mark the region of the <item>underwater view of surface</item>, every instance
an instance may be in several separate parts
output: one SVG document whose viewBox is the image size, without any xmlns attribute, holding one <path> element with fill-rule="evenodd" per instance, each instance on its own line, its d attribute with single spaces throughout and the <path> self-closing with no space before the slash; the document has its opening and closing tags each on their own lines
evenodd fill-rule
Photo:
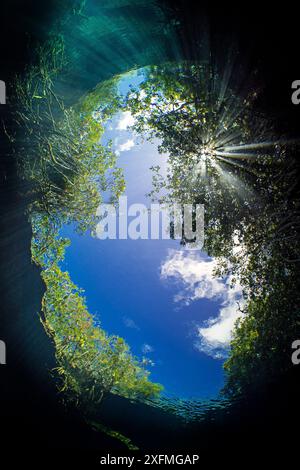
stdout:
<svg viewBox="0 0 300 470">
<path fill-rule="evenodd" d="M 225 448 L 236 438 L 237 445 L 247 445 L 249 436 L 264 435 L 284 421 L 296 372 L 291 356 L 299 328 L 299 228 L 298 157 L 300 141 L 294 116 L 271 100 L 277 56 L 267 55 L 269 36 L 264 41 L 265 27 L 253 38 L 234 10 L 231 15 L 177 2 L 134 0 L 86 0 L 54 3 L 53 10 L 34 29 L 32 50 L 23 70 L 15 77 L 4 127 L 5 149 L 15 162 L 4 178 L 8 195 L 16 193 L 22 204 L 11 201 L 8 228 L 15 219 L 21 228 L 11 237 L 15 262 L 6 270 L 8 283 L 15 277 L 22 284 L 16 293 L 8 289 L 17 314 L 4 330 L 14 344 L 18 364 L 21 357 L 32 380 L 32 390 L 39 384 L 40 408 L 31 410 L 34 400 L 28 399 L 25 407 L 36 420 L 32 426 L 35 430 L 53 414 L 48 433 L 63 424 L 54 446 L 61 446 L 60 439 L 71 447 L 121 451 L 172 450 L 215 449 L 217 443 Z"/>
<path fill-rule="evenodd" d="M 115 333 L 125 338 L 135 355 L 145 359 L 150 367 L 152 379 L 163 384 L 166 394 L 182 398 L 211 398 L 217 395 L 224 383 L 222 365 L 227 354 L 230 338 L 230 329 L 237 315 L 237 302 L 241 295 L 237 288 L 234 292 L 224 280 L 213 278 L 214 259 L 209 257 L 205 251 L 186 251 L 177 240 L 100 240 L 89 233 L 83 236 L 77 235 L 67 225 L 61 234 L 71 239 L 71 246 L 68 250 L 62 267 L 70 272 L 75 283 L 84 289 L 90 311 L 97 313 L 104 329 L 111 334 Z M 159 154 L 157 148 L 160 143 L 136 142 L 137 138 L 128 128 L 133 120 L 129 111 L 116 114 L 107 124 L 102 140 L 104 144 L 112 139 L 114 151 L 118 153 L 117 165 L 123 169 L 126 182 L 125 194 L 128 205 L 138 202 L 150 206 L 150 199 L 145 195 L 151 191 L 152 179 L 151 167 L 156 165 L 165 166 L 167 157 Z M 124 93 L 135 78 L 133 74 L 121 81 L 120 88 Z M 222 312 L 226 308 L 228 313 L 222 322 Z"/>
</svg>

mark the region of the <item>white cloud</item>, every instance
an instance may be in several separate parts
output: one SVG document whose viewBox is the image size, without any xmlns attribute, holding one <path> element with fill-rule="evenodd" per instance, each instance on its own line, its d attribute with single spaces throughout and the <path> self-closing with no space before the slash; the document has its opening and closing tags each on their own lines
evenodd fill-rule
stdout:
<svg viewBox="0 0 300 470">
<path fill-rule="evenodd" d="M 116 153 L 118 154 L 125 151 L 128 151 L 135 146 L 135 143 L 133 139 L 128 139 L 127 141 L 121 144 L 118 144 L 118 145 L 116 149 Z"/>
<path fill-rule="evenodd" d="M 197 253 L 190 253 L 182 251 L 171 250 L 167 259 L 161 266 L 161 278 L 166 279 L 172 277 L 178 280 L 183 287 L 174 298 L 174 302 L 182 302 L 187 305 L 196 300 L 203 299 L 217 300 L 221 301 L 221 307 L 218 316 L 207 320 L 197 327 L 197 337 L 195 343 L 195 347 L 199 350 L 216 358 L 221 358 L 225 357 L 229 345 L 236 320 L 242 316 L 242 314 L 239 308 L 243 303 L 241 287 L 237 282 L 233 288 L 230 287 L 230 276 L 225 281 L 213 275 L 217 264 L 216 260 L 212 259 L 204 259 Z"/>
<path fill-rule="evenodd" d="M 242 314 L 239 310 L 236 300 L 230 303 L 224 302 L 225 306 L 220 309 L 219 315 L 215 318 L 211 318 L 207 321 L 205 326 L 197 327 L 197 339 L 194 346 L 199 350 L 215 358 L 226 358 L 228 347 L 232 338 L 232 333 L 237 319 L 241 318 Z"/>
<path fill-rule="evenodd" d="M 143 343 L 142 350 L 143 354 L 147 354 L 153 352 L 154 350 L 154 348 L 150 345 L 146 343 L 144 345 Z"/>
<path fill-rule="evenodd" d="M 123 317 L 123 322 L 126 327 L 133 329 L 140 330 L 139 326 L 136 324 L 134 320 L 128 317 Z"/>
<path fill-rule="evenodd" d="M 126 112 L 122 112 L 116 128 L 118 130 L 126 130 L 128 127 L 133 125 L 135 121 L 130 111 L 124 111 Z"/>
<path fill-rule="evenodd" d="M 194 300 L 202 298 L 206 298 L 210 299 L 220 297 L 226 292 L 226 288 L 221 279 L 213 277 L 213 272 L 217 265 L 217 263 L 213 260 L 207 260 L 202 259 L 195 253 L 191 253 L 187 255 L 182 251 L 177 251 L 170 251 L 169 256 L 163 264 L 161 268 L 161 277 L 164 278 L 173 277 L 181 281 L 185 288 L 179 292 L 179 294 L 174 297 L 175 302 L 183 301 L 187 304 Z"/>
</svg>

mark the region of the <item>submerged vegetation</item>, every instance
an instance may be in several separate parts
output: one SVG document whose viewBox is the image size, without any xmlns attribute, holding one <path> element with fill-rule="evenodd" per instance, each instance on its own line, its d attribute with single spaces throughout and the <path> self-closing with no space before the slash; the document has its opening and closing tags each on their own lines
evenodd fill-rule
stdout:
<svg viewBox="0 0 300 470">
<path fill-rule="evenodd" d="M 17 148 L 16 158 L 20 168 L 20 172 L 26 183 L 34 201 L 32 207 L 36 212 L 47 213 L 52 220 L 57 220 L 57 224 L 76 223 L 78 230 L 84 231 L 96 224 L 96 211 L 101 201 L 101 191 L 109 191 L 117 198 L 126 186 L 121 172 L 116 166 L 116 158 L 109 146 L 104 147 L 99 143 L 103 130 L 103 123 L 117 107 L 110 99 L 110 95 L 115 92 L 116 84 L 114 80 L 95 91 L 77 106 L 66 108 L 63 101 L 55 90 L 55 81 L 64 64 L 63 45 L 59 40 L 50 46 L 42 48 L 38 53 L 37 64 L 29 69 L 25 79 L 16 81 L 17 130 L 22 136 L 21 143 Z M 91 100 L 95 93 L 101 105 L 99 109 L 91 109 Z"/>
<path fill-rule="evenodd" d="M 21 137 L 19 146 L 15 146 L 16 158 L 24 184 L 24 194 L 29 200 L 29 212 L 33 234 L 31 251 L 33 261 L 40 267 L 46 290 L 42 302 L 42 323 L 55 345 L 57 364 L 56 373 L 60 389 L 68 399 L 77 403 L 89 419 L 93 418 L 99 404 L 110 392 L 132 399 L 142 399 L 157 396 L 162 389 L 161 385 L 151 382 L 144 363 L 133 356 L 123 338 L 108 335 L 87 309 L 83 292 L 72 282 L 69 273 L 61 270 L 60 265 L 70 241 L 59 236 L 62 225 L 71 224 L 81 233 L 94 228 L 97 221 L 96 212 L 101 201 L 103 192 L 109 193 L 113 202 L 124 191 L 125 184 L 122 172 L 116 166 L 116 157 L 109 146 L 103 146 L 100 142 L 104 123 L 116 110 L 118 102 L 116 91 L 116 79 L 100 85 L 73 107 L 65 107 L 63 100 L 55 90 L 55 81 L 64 64 L 63 44 L 59 41 L 39 51 L 36 65 L 30 68 L 25 78 L 16 80 L 16 131 Z M 16 136 L 9 136 L 13 142 Z"/>
<path fill-rule="evenodd" d="M 122 108 L 130 111 L 135 119 L 135 131 L 150 138 L 157 137 L 161 140 L 160 151 L 169 154 L 169 168 L 166 178 L 160 176 L 160 167 L 154 167 L 152 198 L 167 202 L 205 204 L 205 252 L 220 261 L 217 275 L 231 276 L 232 284 L 239 282 L 243 289 L 244 301 L 240 309 L 242 317 L 236 326 L 225 367 L 227 380 L 224 393 L 237 395 L 290 368 L 290 346 L 300 325 L 298 259 L 299 204 L 294 191 L 294 165 L 296 146 L 276 137 L 271 123 L 255 109 L 255 92 L 241 98 L 225 84 L 220 73 L 207 64 L 187 63 L 148 68 L 139 87 L 130 91 L 124 103 L 117 94 L 119 76 L 100 84 L 72 107 L 67 107 L 57 90 L 56 79 L 65 66 L 63 41 L 58 39 L 39 51 L 35 65 L 30 68 L 24 79 L 15 81 L 16 134 L 8 137 L 14 142 L 18 135 L 20 144 L 14 146 L 20 173 L 24 181 L 24 194 L 28 199 L 33 233 L 32 244 L 32 259 L 40 267 L 46 289 L 42 304 L 42 323 L 55 344 L 57 363 L 56 373 L 60 388 L 68 399 L 77 403 L 97 428 L 94 417 L 95 411 L 107 394 L 114 393 L 130 399 L 151 400 L 161 394 L 162 386 L 151 381 L 144 363 L 135 358 L 122 338 L 108 335 L 88 310 L 83 293 L 72 281 L 69 274 L 59 268 L 69 241 L 60 237 L 60 228 L 70 223 L 81 233 L 93 229 L 97 220 L 96 213 L 104 192 L 110 194 L 113 203 L 124 190 L 125 182 L 110 145 L 104 146 L 100 143 L 106 121 Z M 191 408 L 185 403 L 157 400 L 155 404 L 173 412 Z"/>
<path fill-rule="evenodd" d="M 149 374 L 138 360 L 133 357 L 123 339 L 117 336 L 108 336 L 88 311 L 82 291 L 72 282 L 68 273 L 61 270 L 58 263 L 63 259 L 65 248 L 69 242 L 51 234 L 49 245 L 49 222 L 47 216 L 36 215 L 33 221 L 32 257 L 36 264 L 42 267 L 42 277 L 46 286 L 46 292 L 43 299 L 42 307 L 44 327 L 54 342 L 58 364 L 57 371 L 62 381 L 60 389 L 66 393 L 70 399 L 85 406 L 85 410 L 99 404 L 108 393 L 115 393 L 131 399 L 144 398 L 156 396 L 163 388 L 158 384 L 152 383 L 148 378 Z M 47 251 L 46 256 L 44 249 L 47 245 Z"/>
</svg>

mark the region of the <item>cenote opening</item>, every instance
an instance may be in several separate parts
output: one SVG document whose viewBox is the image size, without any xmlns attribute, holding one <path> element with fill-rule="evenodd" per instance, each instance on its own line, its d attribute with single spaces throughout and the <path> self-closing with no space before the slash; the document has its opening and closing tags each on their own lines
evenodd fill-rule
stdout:
<svg viewBox="0 0 300 470">
<path fill-rule="evenodd" d="M 85 1 L 71 10 L 59 6 L 49 27 L 36 46 L 26 71 L 15 79 L 10 129 L 5 129 L 7 141 L 17 163 L 17 175 L 31 232 L 31 260 L 43 282 L 43 291 L 39 302 L 40 320 L 56 357 L 50 381 L 55 384 L 58 398 L 85 420 L 86 426 L 111 439 L 116 448 L 143 449 L 179 445 L 187 448 L 201 436 L 208 441 L 218 431 L 233 427 L 240 416 L 252 416 L 256 398 L 291 370 L 290 352 L 299 323 L 298 255 L 299 205 L 295 181 L 299 141 L 295 133 L 288 131 L 261 98 L 263 72 L 240 52 L 239 36 L 211 34 L 208 18 L 203 15 L 197 35 L 182 43 L 187 20 L 164 2 L 105 2 Z M 190 219 L 192 227 L 197 227 L 196 206 L 203 207 L 203 242 L 200 249 L 192 245 L 183 228 L 178 238 L 175 219 L 170 220 L 168 236 L 151 237 L 150 225 L 142 235 L 143 214 L 137 204 L 150 208 L 151 203 L 178 207 L 182 218 L 184 205 L 191 206 Z M 102 204 L 110 204 L 118 215 L 120 198 L 126 196 L 129 210 L 128 225 L 137 214 L 141 220 L 134 225 L 134 237 L 105 237 L 99 210 Z M 257 406 L 257 415 L 263 415 L 263 397 Z"/>
</svg>

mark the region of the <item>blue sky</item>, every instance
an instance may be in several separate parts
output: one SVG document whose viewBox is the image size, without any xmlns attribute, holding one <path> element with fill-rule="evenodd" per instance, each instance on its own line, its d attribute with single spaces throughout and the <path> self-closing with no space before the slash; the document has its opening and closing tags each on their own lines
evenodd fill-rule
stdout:
<svg viewBox="0 0 300 470">
<path fill-rule="evenodd" d="M 167 395 L 188 398 L 208 398 L 216 396 L 221 388 L 224 380 L 222 368 L 224 353 L 237 312 L 236 301 L 240 296 L 239 288 L 229 290 L 229 282 L 213 278 L 212 273 L 216 263 L 204 253 L 184 250 L 176 240 L 100 240 L 88 234 L 81 236 L 73 232 L 72 227 L 64 227 L 63 234 L 71 239 L 71 245 L 67 250 L 63 268 L 69 271 L 74 282 L 85 290 L 89 310 L 101 321 L 101 325 L 108 333 L 122 336 L 129 344 L 133 353 L 141 358 L 145 357 L 150 361 L 151 378 L 163 384 Z M 151 175 L 150 166 L 160 164 L 165 167 L 167 156 L 158 155 L 156 143 L 141 142 L 127 126 L 133 122 L 130 113 L 119 113 L 107 125 L 103 142 L 112 139 L 114 148 L 118 155 L 118 163 L 124 170 L 127 187 L 125 192 L 129 203 L 145 203 L 149 208 L 150 202 L 144 195 L 151 189 Z M 139 80 L 131 76 L 123 80 L 120 88 L 125 93 L 129 84 Z"/>
</svg>

